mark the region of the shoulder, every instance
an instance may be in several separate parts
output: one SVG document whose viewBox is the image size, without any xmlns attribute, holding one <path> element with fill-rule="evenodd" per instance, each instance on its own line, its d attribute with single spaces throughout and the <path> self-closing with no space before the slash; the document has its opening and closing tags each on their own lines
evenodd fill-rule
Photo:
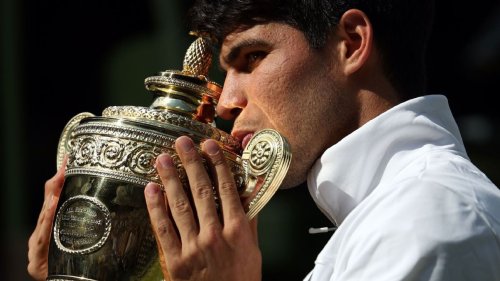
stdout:
<svg viewBox="0 0 500 281">
<path fill-rule="evenodd" d="M 399 169 L 388 177 L 383 177 L 374 190 L 360 205 L 361 209 L 366 208 L 383 212 L 389 210 L 401 210 L 405 212 L 394 214 L 406 218 L 411 216 L 416 219 L 428 217 L 431 221 L 438 221 L 442 218 L 448 221 L 449 217 L 459 217 L 472 213 L 482 216 L 500 216 L 500 189 L 493 184 L 465 155 L 461 155 L 452 150 L 440 149 L 434 149 L 418 155 L 410 155 L 411 161 L 406 161 L 404 167 Z M 391 169 L 389 164 L 387 171 Z M 449 226 L 454 224 L 445 223 Z"/>
<path fill-rule="evenodd" d="M 479 280 L 463 278 L 463 272 L 470 274 L 485 274 L 485 280 L 497 280 L 490 277 L 500 278 L 500 191 L 478 170 L 465 158 L 442 158 L 438 155 L 429 155 L 409 167 L 413 172 L 384 183 L 384 186 L 380 186 L 347 217 L 336 234 L 341 244 L 337 260 L 346 275 L 353 274 L 362 280 L 380 274 L 387 280 L 399 280 L 412 276 L 411 280 L 417 280 L 426 274 L 454 280 Z"/>
<path fill-rule="evenodd" d="M 414 171 L 403 173 L 392 180 L 382 182 L 359 208 L 365 218 L 378 216 L 379 223 L 384 224 L 389 234 L 398 232 L 405 233 L 412 232 L 425 240 L 434 241 L 440 245 L 446 241 L 459 241 L 469 236 L 475 236 L 481 233 L 496 236 L 500 242 L 500 190 L 478 169 L 466 158 L 456 155 L 445 155 L 446 152 L 429 153 L 411 164 L 407 168 Z"/>
</svg>

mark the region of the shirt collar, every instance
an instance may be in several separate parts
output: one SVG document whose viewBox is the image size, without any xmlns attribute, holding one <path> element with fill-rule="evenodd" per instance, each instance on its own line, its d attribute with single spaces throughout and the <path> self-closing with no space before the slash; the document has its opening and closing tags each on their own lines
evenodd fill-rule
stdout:
<svg viewBox="0 0 500 281">
<path fill-rule="evenodd" d="M 465 151 L 458 127 L 455 122 L 445 96 L 439 95 L 430 95 L 413 99 L 400 104 L 381 114 L 347 136 L 336 144 L 326 150 L 313 166 L 308 175 L 308 188 L 317 205 L 332 222 L 340 224 L 350 212 L 376 188 L 384 179 L 394 177 L 413 159 L 416 151 L 425 150 L 435 146 L 446 147 L 461 151 L 465 156 Z"/>
</svg>

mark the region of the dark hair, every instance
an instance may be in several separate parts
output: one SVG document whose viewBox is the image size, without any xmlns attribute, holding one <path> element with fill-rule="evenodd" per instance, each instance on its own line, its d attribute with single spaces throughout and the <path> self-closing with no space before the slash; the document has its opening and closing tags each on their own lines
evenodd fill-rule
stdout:
<svg viewBox="0 0 500 281">
<path fill-rule="evenodd" d="M 191 28 L 201 34 L 209 34 L 219 45 L 227 35 L 236 30 L 248 28 L 255 25 L 270 22 L 279 22 L 288 24 L 302 31 L 312 47 L 319 49 L 323 47 L 331 30 L 336 26 L 344 12 L 353 8 L 361 10 L 366 13 L 373 26 L 375 44 L 382 57 L 384 71 L 389 80 L 404 100 L 420 95 L 425 91 L 425 51 L 432 24 L 434 5 L 433 0 L 304 0 L 197 0 L 190 10 Z"/>
</svg>

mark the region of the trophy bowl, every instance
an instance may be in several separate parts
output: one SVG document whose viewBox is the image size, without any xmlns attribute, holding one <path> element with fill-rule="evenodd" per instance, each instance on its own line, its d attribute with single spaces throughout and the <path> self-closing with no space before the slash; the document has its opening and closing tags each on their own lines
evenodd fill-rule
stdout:
<svg viewBox="0 0 500 281">
<path fill-rule="evenodd" d="M 58 145 L 57 164 L 59 168 L 67 154 L 65 181 L 56 211 L 49 249 L 48 280 L 56 281 L 83 280 L 163 280 L 157 244 L 151 226 L 144 197 L 144 186 L 150 182 L 155 182 L 164 188 L 154 166 L 156 157 L 162 153 L 170 153 L 186 191 L 190 195 L 186 173 L 174 148 L 175 139 L 183 135 L 189 136 L 200 151 L 200 144 L 207 139 L 214 139 L 219 143 L 232 172 L 248 218 L 253 218 L 268 202 L 277 190 L 288 170 L 291 159 L 290 147 L 286 139 L 274 130 L 266 129 L 256 132 L 243 151 L 238 140 L 227 133 L 215 127 L 215 107 L 222 90 L 221 86 L 206 77 L 212 60 L 208 42 L 200 36 L 189 48 L 184 59 L 183 70 L 168 70 L 145 79 L 145 88 L 153 94 L 154 100 L 150 107 L 130 106 L 111 106 L 104 109 L 101 116 L 86 112 L 78 114 L 69 120 L 62 132 Z M 214 199 L 219 202 L 214 188 Z"/>
</svg>

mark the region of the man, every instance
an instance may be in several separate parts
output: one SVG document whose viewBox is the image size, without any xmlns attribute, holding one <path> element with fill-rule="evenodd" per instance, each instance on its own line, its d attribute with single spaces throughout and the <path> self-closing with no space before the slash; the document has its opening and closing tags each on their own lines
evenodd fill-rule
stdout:
<svg viewBox="0 0 500 281">
<path fill-rule="evenodd" d="M 318 256 L 315 266 L 305 280 L 500 280 L 500 191 L 469 160 L 445 96 L 425 96 L 424 54 L 432 19 L 432 1 L 250 1 L 207 1 L 197 2 L 192 10 L 193 29 L 212 38 L 220 49 L 220 64 L 227 74 L 217 110 L 220 117 L 234 120 L 233 135 L 245 145 L 254 132 L 266 128 L 276 129 L 290 141 L 294 157 L 283 187 L 294 187 L 307 180 L 312 197 L 323 212 L 338 228 Z M 256 222 L 247 220 L 236 191 L 234 181 L 217 144 L 209 139 L 202 147 L 214 167 L 222 209 L 222 223 L 217 215 L 209 178 L 190 139 L 182 136 L 176 142 L 176 148 L 186 169 L 195 203 L 190 205 L 168 155 L 158 156 L 157 169 L 167 190 L 164 195 L 154 183 L 146 185 L 145 194 L 152 223 L 165 258 L 166 277 L 172 280 L 260 280 L 262 260 L 256 237 Z M 28 270 L 35 278 L 42 279 L 46 273 L 47 243 L 56 200 L 49 199 L 30 242 Z M 46 186 L 47 198 L 57 198 L 64 174 L 61 170 Z"/>
</svg>

